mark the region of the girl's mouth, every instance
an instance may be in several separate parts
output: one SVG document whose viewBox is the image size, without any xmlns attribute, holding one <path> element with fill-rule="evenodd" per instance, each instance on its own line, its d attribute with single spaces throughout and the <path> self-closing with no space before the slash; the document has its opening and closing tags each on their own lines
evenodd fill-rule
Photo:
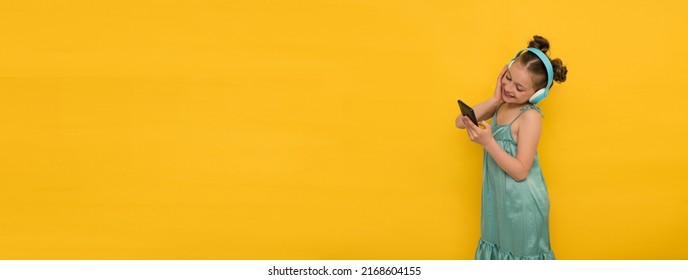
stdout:
<svg viewBox="0 0 688 280">
<path fill-rule="evenodd" d="M 515 98 L 516 97 L 509 94 L 505 92 L 507 91 L 502 90 L 504 96 L 507 97 L 511 98 Z"/>
</svg>

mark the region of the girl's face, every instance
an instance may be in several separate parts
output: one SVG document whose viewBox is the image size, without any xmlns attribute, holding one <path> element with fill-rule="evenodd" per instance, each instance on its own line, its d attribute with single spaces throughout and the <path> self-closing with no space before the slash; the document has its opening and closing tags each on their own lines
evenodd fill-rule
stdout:
<svg viewBox="0 0 688 280">
<path fill-rule="evenodd" d="M 530 101 L 529 99 L 535 92 L 532 74 L 526 70 L 525 65 L 518 61 L 515 61 L 507 71 L 501 81 L 502 87 L 503 100 L 507 103 L 522 104 Z"/>
</svg>

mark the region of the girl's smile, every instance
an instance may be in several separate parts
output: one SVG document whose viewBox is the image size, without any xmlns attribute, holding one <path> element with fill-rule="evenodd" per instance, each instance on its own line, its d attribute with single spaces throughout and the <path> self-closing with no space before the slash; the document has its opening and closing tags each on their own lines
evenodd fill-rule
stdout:
<svg viewBox="0 0 688 280">
<path fill-rule="evenodd" d="M 510 100 L 515 100 L 516 97 L 512 94 L 506 92 L 506 91 L 503 86 L 502 89 L 503 99 L 505 100 L 509 99 Z"/>
</svg>

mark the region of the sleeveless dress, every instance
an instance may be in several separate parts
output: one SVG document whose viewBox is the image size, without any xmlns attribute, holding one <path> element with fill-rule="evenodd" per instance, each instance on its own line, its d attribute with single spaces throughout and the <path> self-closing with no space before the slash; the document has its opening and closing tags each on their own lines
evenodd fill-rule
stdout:
<svg viewBox="0 0 688 280">
<path fill-rule="evenodd" d="M 484 151 L 482 200 L 481 217 L 481 236 L 475 255 L 475 260 L 489 259 L 514 260 L 538 260 L 555 259 L 554 253 L 551 248 L 549 234 L 549 200 L 546 186 L 539 163 L 537 152 L 528 176 L 525 180 L 518 182 L 502 170 L 488 153 Z M 497 125 L 497 108 L 491 122 L 493 135 L 496 141 L 502 149 L 512 156 L 516 156 L 517 150 L 517 142 L 512 138 L 511 125 L 527 110 L 534 109 L 542 114 L 540 108 L 530 104 L 522 107 L 517 117 L 508 124 L 504 125 Z"/>
</svg>

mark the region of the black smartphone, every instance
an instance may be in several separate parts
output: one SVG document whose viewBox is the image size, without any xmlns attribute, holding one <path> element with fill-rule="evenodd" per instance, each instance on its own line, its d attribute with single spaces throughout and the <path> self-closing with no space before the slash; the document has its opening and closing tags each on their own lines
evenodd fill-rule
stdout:
<svg viewBox="0 0 688 280">
<path fill-rule="evenodd" d="M 458 102 L 461 112 L 463 116 L 468 116 L 475 125 L 478 126 L 478 122 L 476 117 L 472 108 L 460 100 L 458 100 Z"/>
</svg>

